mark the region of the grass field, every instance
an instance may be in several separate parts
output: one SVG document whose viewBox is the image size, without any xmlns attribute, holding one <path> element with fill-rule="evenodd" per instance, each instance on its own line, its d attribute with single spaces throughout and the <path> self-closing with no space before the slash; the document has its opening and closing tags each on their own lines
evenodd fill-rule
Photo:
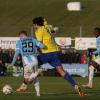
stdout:
<svg viewBox="0 0 100 100">
<path fill-rule="evenodd" d="M 92 89 L 84 89 L 83 87 L 83 89 L 87 95 L 84 97 L 79 97 L 75 92 L 71 86 L 64 80 L 60 77 L 40 77 L 39 80 L 40 78 L 41 88 L 41 97 L 36 97 L 35 95 L 34 88 L 31 86 L 29 86 L 29 90 L 25 93 L 16 93 L 16 92 L 12 94 L 8 95 L 4 95 L 1 90 L 0 93 L 0 100 L 69 100 L 67 99 L 74 100 L 99 100 L 100 98 L 100 78 L 98 77 L 96 77 L 94 81 L 95 81 L 94 88 Z M 14 89 L 15 89 L 20 85 L 22 81 L 22 77 L 14 78 L 16 77 L 0 77 L 0 88 L 2 91 L 2 87 L 6 84 L 10 84 L 13 88 Z M 77 83 L 81 85 L 87 82 L 87 78 L 75 77 L 74 78 L 79 82 Z"/>
<path fill-rule="evenodd" d="M 92 33 L 93 28 L 98 26 L 99 28 L 100 24 L 100 0 L 0 0 L 0 36 L 16 36 L 16 35 L 19 31 L 24 29 L 28 31 L 29 33 L 31 32 L 32 20 L 34 17 L 39 16 L 43 16 L 48 19 L 49 23 L 59 27 L 60 30 L 58 34 L 57 32 L 57 36 L 69 36 L 74 37 L 79 36 L 79 27 L 81 26 L 83 27 L 82 36 L 93 36 Z M 71 12 L 67 10 L 66 6 L 69 1 L 80 1 L 82 4 L 82 11 L 76 12 Z"/>
</svg>

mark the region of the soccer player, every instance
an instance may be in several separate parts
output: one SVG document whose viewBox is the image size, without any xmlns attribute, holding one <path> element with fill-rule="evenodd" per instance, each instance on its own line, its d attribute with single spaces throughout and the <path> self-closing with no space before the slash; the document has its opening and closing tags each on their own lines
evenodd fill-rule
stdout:
<svg viewBox="0 0 100 100">
<path fill-rule="evenodd" d="M 100 32 L 100 28 L 94 28 L 94 34 L 96 38 L 97 50 L 91 53 L 93 54 L 90 55 L 95 56 L 93 55 L 98 54 L 99 56 L 97 58 L 92 60 L 90 65 L 89 68 L 89 80 L 88 84 L 84 85 L 83 86 L 83 87 L 88 88 L 92 88 L 93 86 L 93 81 L 94 73 L 94 69 L 100 70 Z"/>
<path fill-rule="evenodd" d="M 51 32 L 45 28 L 44 23 L 44 21 L 42 17 L 38 17 L 34 19 L 33 20 L 33 28 L 35 29 L 35 33 L 37 40 L 44 44 L 45 46 L 46 47 L 41 50 L 41 54 L 38 56 L 39 66 L 43 64 L 48 63 L 52 66 L 56 68 L 57 72 L 66 80 L 72 85 L 79 94 L 80 96 L 84 96 L 84 94 L 81 90 L 79 86 L 77 84 L 72 78 L 70 74 L 69 76 L 69 73 L 64 71 L 63 67 L 61 66 L 61 62 L 59 58 L 59 49 L 55 42 L 54 38 Z M 35 79 L 39 73 L 40 72 L 42 71 L 42 68 L 41 71 L 39 70 L 38 72 L 34 73 L 30 76 L 30 81 L 29 79 L 30 83 L 33 79 Z"/>
<path fill-rule="evenodd" d="M 27 32 L 25 31 L 21 31 L 20 33 L 19 31 L 19 35 L 20 39 L 17 41 L 16 46 L 16 51 L 11 65 L 9 65 L 10 67 L 15 64 L 16 59 L 19 54 L 21 54 L 24 68 L 24 81 L 27 85 L 28 82 L 28 79 L 32 73 L 33 73 L 37 70 L 38 60 L 37 61 L 36 46 L 38 46 L 40 48 L 44 48 L 44 45 L 35 39 L 35 38 L 27 36 Z M 40 88 L 38 79 L 37 78 L 31 83 L 33 83 L 35 87 L 37 97 L 38 96 L 40 96 Z M 22 90 L 27 88 L 28 87 L 24 84 L 22 84 L 20 88 L 21 91 L 24 91 Z M 19 91 L 18 89 L 17 91 Z"/>
</svg>

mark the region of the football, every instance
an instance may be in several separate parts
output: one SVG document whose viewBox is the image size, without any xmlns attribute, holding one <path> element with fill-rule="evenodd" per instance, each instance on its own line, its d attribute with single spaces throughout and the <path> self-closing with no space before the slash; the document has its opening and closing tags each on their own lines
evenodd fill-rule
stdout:
<svg viewBox="0 0 100 100">
<path fill-rule="evenodd" d="M 12 87 L 10 85 L 6 84 L 3 88 L 3 93 L 7 95 L 7 94 L 11 94 L 13 91 Z"/>
</svg>

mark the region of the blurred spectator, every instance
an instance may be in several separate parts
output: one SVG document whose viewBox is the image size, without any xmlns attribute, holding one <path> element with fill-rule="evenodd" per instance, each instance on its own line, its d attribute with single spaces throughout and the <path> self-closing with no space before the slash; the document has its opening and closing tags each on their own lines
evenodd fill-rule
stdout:
<svg viewBox="0 0 100 100">
<path fill-rule="evenodd" d="M 14 53 L 15 53 L 13 49 L 9 48 L 8 53 L 9 63 L 11 63 L 13 59 L 14 55 Z"/>
<path fill-rule="evenodd" d="M 7 54 L 7 50 L 5 49 L 3 49 L 3 55 L 2 59 L 3 67 L 4 72 L 6 72 L 7 68 L 6 69 L 5 64 L 9 62 L 9 59 Z"/>
<path fill-rule="evenodd" d="M 9 59 L 8 54 L 6 49 L 3 49 L 3 62 L 4 64 L 9 62 Z"/>
<path fill-rule="evenodd" d="M 72 52 L 68 52 L 67 57 L 68 58 L 67 61 L 68 64 L 72 64 L 73 63 L 72 58 Z"/>
<path fill-rule="evenodd" d="M 87 64 L 87 53 L 84 49 L 81 54 L 81 56 L 80 63 L 83 64 Z"/>
<path fill-rule="evenodd" d="M 1 76 L 4 72 L 3 71 L 3 60 L 2 62 L 3 58 L 3 54 L 1 46 L 0 48 L 0 74 Z"/>
<path fill-rule="evenodd" d="M 61 49 L 60 57 L 61 63 L 67 63 L 68 58 L 67 54 L 67 50 L 65 49 Z"/>
<path fill-rule="evenodd" d="M 3 56 L 3 52 L 1 46 L 0 48 L 0 63 L 2 63 Z"/>
<path fill-rule="evenodd" d="M 72 63 L 80 63 L 80 59 L 81 55 L 79 52 L 78 53 L 76 49 L 73 49 L 71 56 L 72 60 Z"/>
<path fill-rule="evenodd" d="M 20 54 L 17 58 L 17 59 L 15 63 L 16 68 L 17 66 L 17 70 L 19 70 L 23 67 L 22 58 Z"/>
</svg>

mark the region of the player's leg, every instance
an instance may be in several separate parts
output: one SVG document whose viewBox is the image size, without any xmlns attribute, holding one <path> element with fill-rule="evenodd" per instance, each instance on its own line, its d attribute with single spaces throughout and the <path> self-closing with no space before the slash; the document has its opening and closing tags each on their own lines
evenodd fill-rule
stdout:
<svg viewBox="0 0 100 100">
<path fill-rule="evenodd" d="M 29 80 L 28 80 L 30 84 L 31 82 L 31 81 L 35 79 L 36 77 L 37 79 L 37 76 L 43 72 L 43 69 L 42 68 L 38 68 L 36 72 L 31 74 Z"/>
<path fill-rule="evenodd" d="M 45 57 L 48 57 L 43 54 L 42 54 L 37 56 L 38 62 L 38 66 L 37 71 L 34 72 L 36 73 L 32 73 L 29 79 L 30 84 L 35 78 L 37 78 L 37 76 L 43 72 L 43 68 L 42 70 L 41 65 L 47 63 L 47 58 Z"/>
<path fill-rule="evenodd" d="M 65 72 L 61 66 L 57 66 L 56 69 L 59 74 L 66 80 L 75 88 L 76 92 L 79 92 L 77 93 L 81 96 L 84 96 L 84 94 L 81 89 L 77 84 L 75 81 L 68 72 Z"/>
<path fill-rule="evenodd" d="M 31 75 L 33 71 L 33 67 L 36 66 L 37 66 L 38 62 L 36 57 L 34 56 L 29 57 L 32 59 L 27 59 L 28 58 L 24 57 L 24 61 L 26 64 L 26 66 L 24 68 L 24 80 L 22 84 L 16 91 L 19 92 L 26 91 L 27 89 L 27 84 L 29 84 L 29 80 L 30 76 Z M 32 80 L 31 84 L 33 82 Z M 31 62 L 29 61 L 31 60 Z"/>
<path fill-rule="evenodd" d="M 83 87 L 88 88 L 92 88 L 93 84 L 94 73 L 94 69 L 96 69 L 91 65 L 89 68 L 89 82 L 85 85 L 83 85 Z"/>
<path fill-rule="evenodd" d="M 32 73 L 32 68 L 28 65 L 26 66 L 24 66 L 24 81 L 18 89 L 15 90 L 18 92 L 23 92 L 27 91 L 28 87 L 27 89 L 28 79 L 31 74 L 29 73 Z M 31 68 L 31 69 L 30 70 L 30 68 Z"/>
<path fill-rule="evenodd" d="M 33 80 L 34 88 L 35 86 L 36 96 L 40 96 L 40 84 L 38 78 L 37 77 Z M 37 65 L 35 66 L 33 66 L 33 72 L 30 76 L 37 71 Z"/>
<path fill-rule="evenodd" d="M 59 54 L 60 53 L 56 52 L 52 54 L 54 55 L 50 56 L 53 57 L 50 59 L 52 59 L 50 63 L 53 67 L 55 67 L 58 73 L 66 80 L 72 85 L 79 94 L 81 96 L 85 95 L 84 94 L 81 90 L 79 86 L 78 86 L 76 82 L 68 72 L 65 72 L 61 64 L 61 62 L 59 58 Z"/>
<path fill-rule="evenodd" d="M 79 87 L 76 83 L 72 78 L 71 75 L 70 75 L 66 72 L 65 72 L 61 66 L 61 63 L 59 59 L 59 53 L 55 52 L 53 53 L 49 53 L 42 56 L 42 60 L 47 61 L 54 67 L 56 67 L 56 69 L 61 76 L 66 80 L 67 80 L 73 87 L 74 85 L 75 91 L 76 89 L 80 96 L 84 95 L 83 94 L 83 93 Z M 32 79 L 33 77 L 33 79 L 37 76 L 34 75 L 30 78 Z M 38 72 L 37 75 L 39 74 Z"/>
<path fill-rule="evenodd" d="M 38 78 L 36 78 L 33 82 L 35 88 L 36 94 L 36 96 L 40 96 L 40 84 Z"/>
<path fill-rule="evenodd" d="M 76 83 L 72 78 L 70 74 L 69 76 L 68 72 L 65 72 L 61 66 L 57 66 L 56 69 L 59 74 L 63 77 L 64 77 L 64 79 L 68 81 L 73 87 L 74 85 L 75 87 Z"/>
<path fill-rule="evenodd" d="M 88 88 L 92 88 L 93 87 L 93 83 L 94 73 L 94 69 L 100 70 L 100 57 L 99 57 L 93 61 L 91 61 L 91 64 L 89 68 L 89 80 L 88 84 L 84 85 L 83 86 L 83 87 Z"/>
</svg>

